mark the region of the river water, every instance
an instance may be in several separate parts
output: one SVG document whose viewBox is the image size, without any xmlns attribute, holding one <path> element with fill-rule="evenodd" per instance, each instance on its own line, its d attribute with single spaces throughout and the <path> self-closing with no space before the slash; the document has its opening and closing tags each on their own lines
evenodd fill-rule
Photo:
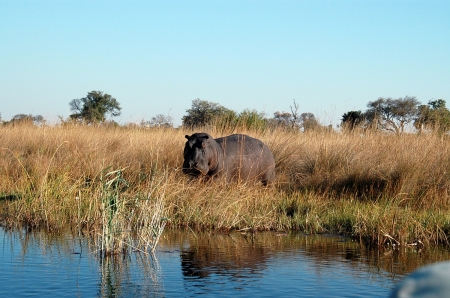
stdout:
<svg viewBox="0 0 450 298">
<path fill-rule="evenodd" d="M 299 233 L 281 233 L 269 232 L 250 234 L 235 232 L 227 235 L 214 233 L 201 233 L 190 231 L 165 231 L 154 255 L 136 252 L 105 259 L 100 258 L 89 238 L 65 234 L 57 236 L 42 232 L 30 232 L 25 230 L 7 231 L 0 227 L 0 297 L 195 297 L 199 295 L 207 297 L 279 297 L 387 297 L 394 286 L 403 276 L 420 266 L 437 261 L 450 259 L 449 251 L 442 248 L 425 248 L 419 252 L 414 248 L 373 250 L 344 237 L 325 235 L 306 235 Z"/>
</svg>

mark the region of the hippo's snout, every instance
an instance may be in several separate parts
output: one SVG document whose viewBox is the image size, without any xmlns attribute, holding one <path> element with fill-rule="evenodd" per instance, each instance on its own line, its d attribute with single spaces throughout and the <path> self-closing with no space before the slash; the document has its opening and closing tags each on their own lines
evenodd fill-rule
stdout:
<svg viewBox="0 0 450 298">
<path fill-rule="evenodd" d="M 197 167 L 198 163 L 191 161 L 187 162 L 186 161 L 183 165 L 182 172 L 185 174 L 193 176 L 199 176 L 201 173 L 201 171 L 197 169 Z"/>
</svg>

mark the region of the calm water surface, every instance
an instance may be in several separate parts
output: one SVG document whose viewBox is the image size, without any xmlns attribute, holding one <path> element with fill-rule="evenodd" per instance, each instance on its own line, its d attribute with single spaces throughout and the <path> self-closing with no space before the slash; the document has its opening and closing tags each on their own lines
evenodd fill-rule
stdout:
<svg viewBox="0 0 450 298">
<path fill-rule="evenodd" d="M 411 248 L 398 251 L 384 250 L 371 250 L 348 239 L 334 236 L 305 235 L 298 233 L 279 234 L 270 232 L 258 233 L 254 236 L 236 232 L 229 235 L 197 233 L 190 231 L 165 231 L 157 250 L 153 256 L 135 252 L 129 255 L 112 258 L 100 259 L 89 239 L 69 235 L 53 236 L 45 233 L 21 231 L 6 231 L 0 227 L 0 255 L 1 262 L 0 297 L 22 297 L 26 296 L 53 297 L 192 297 L 196 296 L 245 297 L 251 296 L 268 297 L 280 296 L 291 297 L 385 297 L 402 277 L 419 266 L 437 261 L 450 259 L 449 250 L 428 248 L 419 252 Z"/>
</svg>

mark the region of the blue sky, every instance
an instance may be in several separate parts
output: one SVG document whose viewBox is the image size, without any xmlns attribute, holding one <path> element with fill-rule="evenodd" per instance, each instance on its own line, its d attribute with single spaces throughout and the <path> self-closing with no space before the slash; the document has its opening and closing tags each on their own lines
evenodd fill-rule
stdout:
<svg viewBox="0 0 450 298">
<path fill-rule="evenodd" d="M 343 113 L 352 110 L 365 110 L 367 103 L 381 97 L 416 96 L 423 105 L 432 99 L 444 99 L 450 108 L 450 1 L 397 1 L 393 0 L 303 1 L 233 1 L 166 1 L 1 0 L 0 12 L 0 112 L 4 121 L 19 113 L 41 115 L 50 120 L 70 116 L 69 101 L 84 97 L 92 90 L 104 91 L 117 99 L 122 106 L 122 115 L 113 119 L 121 123 L 149 120 L 157 114 L 171 115 L 178 125 L 195 98 L 218 103 L 237 112 L 247 109 L 264 112 L 271 118 L 275 111 L 289 111 L 294 99 L 299 104 L 299 112 L 312 112 L 325 125 L 338 123 Z"/>
</svg>

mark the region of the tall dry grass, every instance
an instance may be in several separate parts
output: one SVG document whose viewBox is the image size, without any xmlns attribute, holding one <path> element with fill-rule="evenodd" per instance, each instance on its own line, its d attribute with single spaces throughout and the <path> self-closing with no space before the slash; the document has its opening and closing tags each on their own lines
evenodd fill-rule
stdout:
<svg viewBox="0 0 450 298">
<path fill-rule="evenodd" d="M 124 208 L 151 197 L 164 199 L 164 208 L 172 227 L 188 226 L 203 229 L 295 229 L 313 233 L 321 232 L 344 233 L 378 244 L 397 242 L 403 244 L 408 242 L 447 243 L 450 232 L 449 177 L 450 141 L 447 136 L 428 134 L 395 136 L 380 133 L 348 134 L 326 131 L 299 133 L 281 129 L 252 131 L 244 129 L 222 127 L 218 129 L 211 127 L 203 130 L 217 137 L 236 132 L 246 133 L 262 140 L 273 150 L 276 161 L 277 180 L 273 187 L 264 189 L 261 185 L 192 181 L 180 172 L 185 135 L 194 132 L 182 129 L 154 129 L 71 126 L 62 127 L 2 126 L 0 130 L 0 192 L 1 196 L 0 215 L 3 224 L 10 225 L 19 223 L 29 226 L 57 230 L 67 227 L 90 232 L 98 231 L 102 225 L 101 178 L 104 169 L 123 169 L 121 173 L 130 186 L 121 190 L 121 195 L 128 203 Z M 142 215 L 128 215 L 134 227 L 141 225 L 143 219 Z M 149 208 L 147 217 L 153 216 Z"/>
</svg>

